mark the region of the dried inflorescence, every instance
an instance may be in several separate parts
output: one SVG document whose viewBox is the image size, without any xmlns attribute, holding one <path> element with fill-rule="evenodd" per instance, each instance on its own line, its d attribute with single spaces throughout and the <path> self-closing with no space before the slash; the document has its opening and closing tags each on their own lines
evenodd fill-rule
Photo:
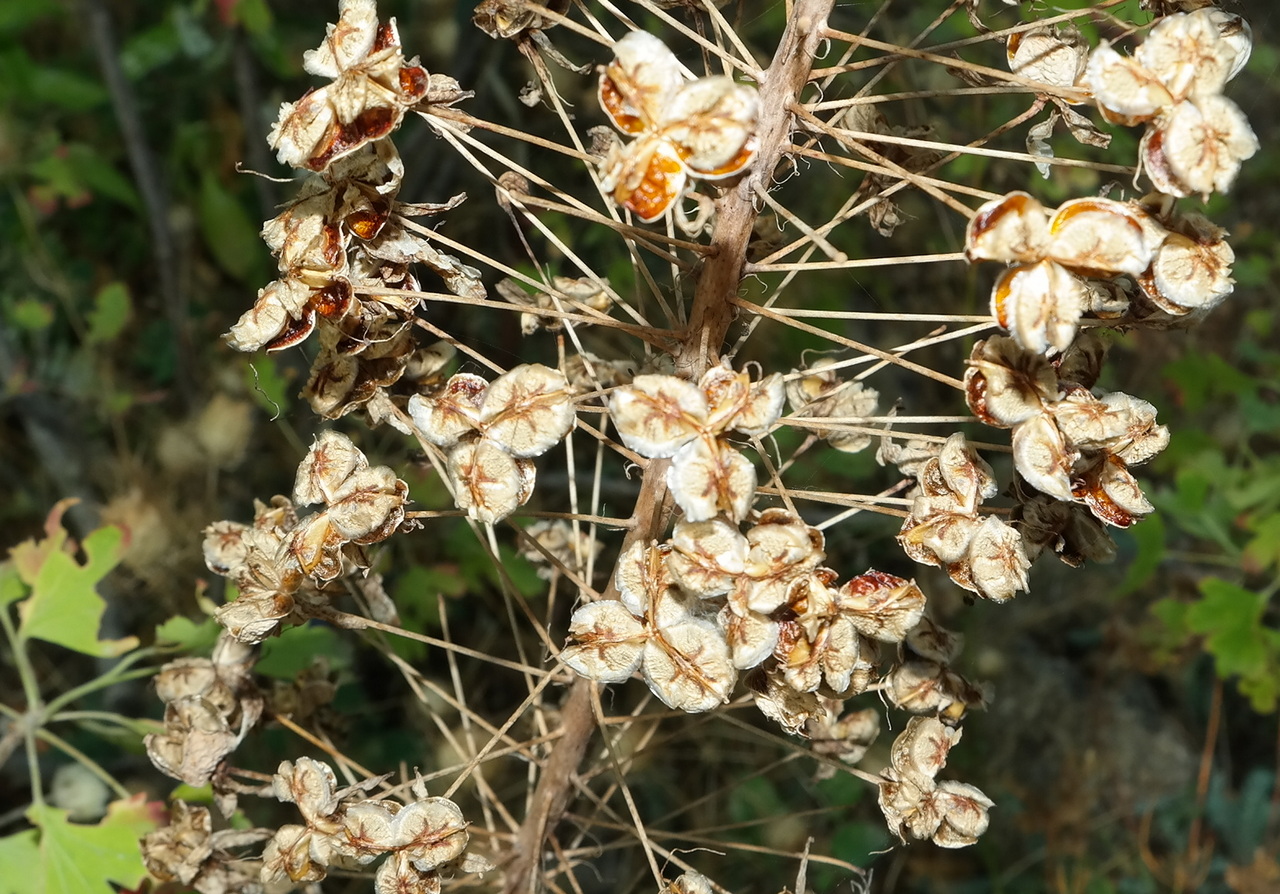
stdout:
<svg viewBox="0 0 1280 894">
<path fill-rule="evenodd" d="M 614 200 L 648 223 L 657 220 L 679 199 L 690 176 L 705 180 L 719 180 L 738 175 L 749 165 L 756 151 L 757 93 L 754 87 L 736 83 L 728 76 L 713 76 L 687 81 L 674 54 L 659 39 L 645 32 L 632 31 L 615 43 L 615 60 L 602 69 L 598 92 L 601 106 L 619 131 L 636 139 L 622 146 L 615 142 L 601 166 L 602 187 L 613 194 Z"/>
<path fill-rule="evenodd" d="M 331 868 L 358 868 L 385 857 L 375 876 L 375 894 L 409 891 L 439 891 L 441 874 L 452 869 L 475 873 L 491 868 L 487 860 L 466 853 L 468 842 L 467 823 L 456 803 L 442 797 L 428 797 L 420 779 L 412 788 L 415 799 L 406 803 L 387 799 L 371 799 L 360 797 L 381 778 L 339 790 L 333 770 L 325 763 L 305 757 L 281 763 L 271 783 L 276 799 L 296 805 L 305 823 L 281 826 L 267 844 L 261 859 L 260 880 L 268 889 L 324 879 Z"/>
<path fill-rule="evenodd" d="M 1003 272 L 991 290 L 991 314 L 1024 347 L 1041 354 L 1050 348 L 1064 352 L 1076 336 L 1081 317 L 1092 312 L 1109 310 L 1085 277 L 1139 276 L 1149 269 L 1166 233 L 1141 205 L 1098 198 L 1070 200 L 1051 213 L 1026 192 L 1016 191 L 982 205 L 967 225 L 966 255 L 970 261 L 995 260 L 1013 265 Z"/>
<path fill-rule="evenodd" d="M 1211 6 L 1162 17 L 1130 58 L 1120 55 L 1105 41 L 1091 53 L 1083 83 L 1092 91 L 1097 105 L 1108 120 L 1130 126 L 1142 123 L 1148 125 L 1140 146 L 1140 163 L 1156 189 L 1175 197 L 1228 191 L 1243 161 L 1258 152 L 1258 140 L 1238 106 L 1221 94 L 1226 82 L 1242 68 L 1251 53 L 1250 26 L 1240 17 Z"/>
<path fill-rule="evenodd" d="M 876 641 L 899 642 L 920 619 L 926 599 L 913 582 L 871 570 L 839 586 L 837 573 L 820 566 L 824 556 L 822 534 L 781 509 L 770 509 L 744 534 L 724 519 L 679 522 L 667 544 L 635 545 L 620 560 L 615 579 L 621 600 L 590 603 L 576 610 L 561 658 L 578 673 L 601 682 L 621 682 L 640 670 L 657 696 L 668 705 L 690 711 L 706 711 L 727 700 L 739 670 L 759 668 L 752 686 L 763 711 L 796 733 L 810 720 L 835 716 L 819 699 L 844 700 L 869 688 L 879 657 Z"/>
<path fill-rule="evenodd" d="M 1155 315 L 1142 317 L 1143 325 L 1151 325 L 1163 317 L 1187 323 L 1198 320 L 1223 301 L 1235 288 L 1230 268 L 1235 259 L 1233 250 L 1225 240 L 1227 233 L 1199 213 L 1178 211 L 1171 197 L 1154 195 L 1144 198 L 1143 204 L 1165 231 L 1148 268 L 1136 278 L 1140 300 L 1149 303 Z"/>
<path fill-rule="evenodd" d="M 282 163 L 318 171 L 367 144 L 388 135 L 398 127 L 407 109 L 427 97 L 431 83 L 427 72 L 415 60 L 404 59 L 394 18 L 382 24 L 378 20 L 375 0 L 340 0 L 338 22 L 329 26 L 324 43 L 304 55 L 304 68 L 311 75 L 332 79 L 329 84 L 309 92 L 295 103 L 284 102 L 269 140 Z"/>
<path fill-rule="evenodd" d="M 556 275 L 551 278 L 550 286 L 542 286 L 531 295 L 515 280 L 509 277 L 501 280 L 496 284 L 496 290 L 501 297 L 515 304 L 531 307 L 530 311 L 520 315 L 521 332 L 525 335 L 530 335 L 540 330 L 555 332 L 563 329 L 563 320 L 560 316 L 539 314 L 537 310 L 552 310 L 562 312 L 603 312 L 611 305 L 608 279 L 597 282 L 587 278 L 575 278 Z M 588 324 L 579 321 L 580 326 Z"/>
<path fill-rule="evenodd" d="M 575 422 L 574 391 L 563 373 L 539 364 L 518 365 L 490 383 L 475 374 L 458 373 L 436 391 L 411 397 L 408 407 L 416 432 L 423 440 L 446 450 L 446 469 L 457 506 L 479 522 L 494 523 L 510 515 L 531 497 L 537 473 L 533 461 L 567 436 Z"/>
<path fill-rule="evenodd" d="M 163 732 L 148 735 L 144 741 L 148 756 L 156 767 L 168 775 L 196 787 L 208 784 L 226 758 L 258 722 L 263 711 L 263 700 L 251 677 L 251 669 L 257 657 L 256 650 L 225 633 L 219 639 L 210 658 L 182 658 L 165 664 L 155 678 L 156 693 L 165 705 Z"/>
<path fill-rule="evenodd" d="M 360 366 L 377 359 L 385 369 L 376 374 L 392 383 L 403 373 L 413 346 L 403 337 L 395 348 L 369 351 L 369 347 L 395 341 L 410 323 L 419 304 L 417 279 L 409 272 L 409 264 L 420 263 L 437 273 L 451 291 L 470 298 L 485 297 L 478 271 L 433 248 L 428 241 L 403 229 L 404 217 L 443 213 L 458 206 L 466 197 L 460 194 L 441 204 L 406 204 L 396 200 L 405 169 L 392 143 L 383 140 L 362 147 L 305 181 L 299 196 L 276 217 L 264 224 L 262 235 L 276 257 L 281 277 L 259 291 L 256 302 L 227 333 L 227 342 L 238 351 L 281 350 L 301 343 L 318 328 L 327 333 L 326 350 L 356 367 L 346 378 L 360 378 Z M 313 380 L 331 363 L 334 358 L 318 359 Z M 357 291 L 378 290 L 378 294 L 356 295 Z M 329 390 L 312 383 L 313 392 Z M 325 378 L 344 378 L 327 371 Z"/>
<path fill-rule="evenodd" d="M 346 436 L 328 430 L 320 435 L 299 467 L 292 500 L 278 496 L 269 504 L 256 503 L 255 519 L 251 526 L 224 520 L 205 529 L 204 555 L 208 568 L 235 583 L 240 597 L 216 610 L 216 618 L 237 640 L 254 644 L 277 632 L 283 622 L 305 618 L 310 608 L 328 603 L 320 587 L 347 572 L 370 565 L 364 547 L 387 538 L 403 522 L 408 487 L 387 467 L 370 467 L 366 458 Z M 295 507 L 323 503 L 324 510 L 300 518 Z"/>
<path fill-rule="evenodd" d="M 536 566 L 538 576 L 544 579 L 553 579 L 564 568 L 575 570 L 587 568 L 592 565 L 603 549 L 604 543 L 585 526 L 576 525 L 564 520 L 540 520 L 525 528 L 525 533 L 533 542 L 522 544 L 520 552 L 522 556 Z"/>
<path fill-rule="evenodd" d="M 904 843 L 909 835 L 915 839 L 930 840 L 942 847 L 954 848 L 972 845 L 987 828 L 992 801 L 974 786 L 948 780 L 938 781 L 935 777 L 945 764 L 948 753 L 961 738 L 961 730 L 950 727 L 933 717 L 913 717 L 895 741 L 891 753 L 891 766 L 882 771 L 883 780 L 879 785 L 879 804 L 891 831 Z"/>
<path fill-rule="evenodd" d="M 1107 524 L 1126 528 L 1153 510 L 1128 468 L 1151 459 L 1168 445 L 1168 428 L 1155 422 L 1156 409 L 1147 402 L 1118 392 L 1097 396 L 1089 389 L 1096 377 L 1097 360 L 1087 359 L 1093 352 L 1087 342 L 1064 357 L 1058 367 L 1005 337 L 994 337 L 975 344 L 965 380 L 968 403 L 974 414 L 988 424 L 1013 430 L 1013 457 L 1017 473 L 1034 489 L 1057 500 L 1079 502 Z"/>
<path fill-rule="evenodd" d="M 829 426 L 809 420 L 817 418 L 839 420 L 847 425 L 857 426 L 859 418 L 875 414 L 879 397 L 878 392 L 857 381 L 848 381 L 841 379 L 832 359 L 823 359 L 811 366 L 807 371 L 793 370 L 785 388 L 787 399 L 794 414 L 786 419 L 790 426 L 810 431 L 824 439 L 831 447 L 846 453 L 860 452 L 870 445 L 874 436 L 863 431 L 853 431 L 833 421 Z"/>
<path fill-rule="evenodd" d="M 670 375 L 641 375 L 610 395 L 609 413 L 625 444 L 647 458 L 672 457 L 667 481 L 676 501 L 689 521 L 708 521 L 723 512 L 736 522 L 744 520 L 756 494 L 756 470 L 750 460 L 730 445 L 727 438 L 731 432 L 757 437 L 767 434 L 780 417 L 784 398 L 782 378 L 776 373 L 753 383 L 746 373 L 735 373 L 726 365 L 712 367 L 697 384 Z"/>
<path fill-rule="evenodd" d="M 897 539 L 906 553 L 915 561 L 942 567 L 958 585 L 994 601 L 1004 602 L 1028 587 L 1027 574 L 1030 564 L 1017 531 L 996 515 L 981 515 L 979 506 L 998 492 L 992 470 L 966 442 L 962 433 L 950 435 L 938 455 L 923 462 L 917 470 L 918 490 Z"/>
<path fill-rule="evenodd" d="M 172 804 L 168 824 L 145 836 L 140 844 L 143 859 L 148 871 L 161 882 L 177 882 L 202 894 L 261 894 L 264 890 L 259 879 L 259 861 L 240 857 L 239 851 L 269 838 L 271 830 L 226 828 L 214 831 L 211 813 L 207 808 L 178 800 Z"/>
<path fill-rule="evenodd" d="M 1007 61 L 1010 69 L 1015 74 L 1056 87 L 1070 88 L 1076 86 L 1084 74 L 1089 55 L 1088 48 L 1078 28 L 1073 25 L 1053 25 L 1037 26 L 1010 34 L 1006 46 Z"/>
</svg>

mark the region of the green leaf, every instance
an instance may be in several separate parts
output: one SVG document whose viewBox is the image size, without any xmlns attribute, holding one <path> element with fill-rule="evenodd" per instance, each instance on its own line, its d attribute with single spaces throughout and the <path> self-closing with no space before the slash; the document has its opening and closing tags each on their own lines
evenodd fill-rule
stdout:
<svg viewBox="0 0 1280 894">
<path fill-rule="evenodd" d="M 120 61 L 127 77 L 136 81 L 153 70 L 170 62 L 178 56 L 181 50 L 180 38 L 172 21 L 166 21 L 139 33 L 127 40 L 120 52 Z"/>
<path fill-rule="evenodd" d="M 15 329 L 30 331 L 40 331 L 49 327 L 54 319 L 54 313 L 52 305 L 48 302 L 33 298 L 18 299 L 9 307 L 5 316 Z"/>
<path fill-rule="evenodd" d="M 230 275 L 246 284 L 261 284 L 265 279 L 263 272 L 267 252 L 259 237 L 259 227 L 232 193 L 223 187 L 215 175 L 206 171 L 202 178 L 198 206 L 199 221 L 205 244 L 217 263 Z"/>
<path fill-rule="evenodd" d="M 6 869 L 0 873 L 0 894 L 41 894 L 44 888 L 38 887 L 39 879 L 29 871 L 8 871 L 16 867 L 33 867 L 38 864 L 40 857 L 38 834 L 35 829 L 29 829 L 0 839 L 0 869 Z"/>
<path fill-rule="evenodd" d="M 209 652 L 218 639 L 222 628 L 210 617 L 199 623 L 184 616 L 174 616 L 156 627 L 156 644 L 161 645 L 179 645 L 186 651 L 198 653 Z"/>
<path fill-rule="evenodd" d="M 345 641 L 340 639 L 332 628 L 319 626 L 285 628 L 280 635 L 264 641 L 261 657 L 254 666 L 255 672 L 270 677 L 286 680 L 291 680 L 312 664 L 315 658 L 322 656 L 328 659 L 331 670 L 339 670 L 350 666 L 349 650 Z"/>
<path fill-rule="evenodd" d="M 133 649 L 139 644 L 133 636 L 118 640 L 100 640 L 98 635 L 105 604 L 95 587 L 118 562 L 122 550 L 123 532 L 117 527 L 107 526 L 90 533 L 83 545 L 87 558 L 85 564 L 79 564 L 73 556 L 61 551 L 48 554 L 35 580 L 31 597 L 20 606 L 21 625 L 19 631 L 20 639 L 36 638 L 96 657 L 112 657 Z"/>
<path fill-rule="evenodd" d="M 76 177 L 93 195 L 114 200 L 135 211 L 142 212 L 142 203 L 131 179 L 123 175 L 112 162 L 103 156 L 101 149 L 77 142 L 68 146 L 68 159 L 75 169 Z"/>
<path fill-rule="evenodd" d="M 88 317 L 89 330 L 86 337 L 89 342 L 100 344 L 114 340 L 123 330 L 131 315 L 132 305 L 127 286 L 116 280 L 106 285 L 98 291 L 94 298 L 94 306 Z"/>
<path fill-rule="evenodd" d="M 1254 535 L 1244 546 L 1244 556 L 1255 565 L 1258 571 L 1274 566 L 1280 567 L 1280 512 L 1276 512 L 1251 521 L 1249 528 Z"/>
<path fill-rule="evenodd" d="M 87 77 L 76 72 L 52 67 L 46 64 L 33 64 L 28 77 L 26 100 L 42 105 L 50 105 L 81 113 L 106 105 L 109 99 L 109 93 L 99 80 Z"/>
<path fill-rule="evenodd" d="M 1214 657 L 1217 674 L 1223 678 L 1234 675 L 1250 676 L 1259 673 L 1267 664 L 1268 650 L 1261 619 L 1266 603 L 1265 597 L 1218 578 L 1210 577 L 1200 582 L 1199 588 L 1204 597 L 1187 610 L 1187 623 L 1192 631 L 1206 636 L 1206 648 Z"/>
<path fill-rule="evenodd" d="M 35 876 L 35 886 L 31 890 L 47 894 L 113 894 L 112 882 L 124 888 L 136 887 L 146 875 L 138 843 L 139 837 L 155 827 L 155 822 L 149 819 L 140 795 L 126 802 L 117 802 L 111 805 L 106 816 L 96 825 L 70 823 L 65 811 L 46 805 L 33 805 L 27 812 L 27 817 L 40 831 L 38 862 L 28 866 L 27 874 Z"/>
<path fill-rule="evenodd" d="M 272 17 L 270 8 L 264 0 L 239 0 L 234 7 L 233 16 L 245 29 L 251 35 L 260 36 L 271 32 L 272 24 Z"/>
<path fill-rule="evenodd" d="M 23 583 L 13 562 L 6 562 L 0 565 L 0 609 L 26 597 L 28 590 L 27 586 Z"/>
</svg>

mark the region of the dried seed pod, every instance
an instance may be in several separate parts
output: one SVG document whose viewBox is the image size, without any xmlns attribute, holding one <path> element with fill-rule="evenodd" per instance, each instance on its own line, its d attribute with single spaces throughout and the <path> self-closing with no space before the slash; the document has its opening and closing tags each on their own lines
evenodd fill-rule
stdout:
<svg viewBox="0 0 1280 894">
<path fill-rule="evenodd" d="M 667 473 L 667 481 L 675 500 L 689 521 L 707 521 L 722 512 L 735 522 L 741 522 L 749 511 L 755 495 L 757 481 L 755 467 L 746 457 L 718 439 L 704 436 L 690 441 L 676 452 Z"/>
<path fill-rule="evenodd" d="M 648 613 L 660 596 L 674 584 L 668 563 L 671 547 L 650 545 L 637 542 L 619 558 L 614 577 L 615 584 L 619 592 L 622 603 L 636 615 L 644 615 Z"/>
<path fill-rule="evenodd" d="M 1065 350 L 1074 338 L 1087 298 L 1087 287 L 1079 277 L 1054 261 L 1044 260 L 1033 264 L 1021 265 L 1009 269 L 1000 276 L 991 292 L 991 310 L 998 323 L 1005 328 L 1019 345 L 1035 353 L 1043 353 L 1051 347 L 1058 351 Z"/>
<path fill-rule="evenodd" d="M 522 458 L 538 456 L 563 439 L 572 428 L 576 417 L 571 390 L 565 376 L 560 372 L 538 364 L 529 364 L 516 367 L 494 380 L 489 386 L 480 409 L 479 421 L 486 437 L 515 457 Z"/>
<path fill-rule="evenodd" d="M 1057 87 L 1073 87 L 1083 74 L 1088 58 L 1088 48 L 1078 29 L 1073 26 L 1062 28 L 1055 25 L 1037 27 L 1009 35 L 1006 49 L 1008 64 L 1013 73 Z"/>
<path fill-rule="evenodd" d="M 1083 502 L 1098 519 L 1113 526 L 1127 528 L 1155 510 L 1142 492 L 1141 488 L 1123 460 L 1116 456 L 1104 454 L 1078 474 L 1073 483 L 1075 497 Z"/>
<path fill-rule="evenodd" d="M 942 821 L 932 836 L 932 841 L 940 847 L 951 848 L 965 847 L 974 844 L 989 826 L 989 809 L 995 805 L 987 796 L 974 786 L 949 780 L 937 782 L 936 790 L 932 794 L 935 809 L 942 817 Z"/>
<path fill-rule="evenodd" d="M 869 416 L 875 413 L 879 397 L 878 392 L 857 381 L 842 381 L 836 371 L 825 369 L 835 362 L 826 358 L 814 364 L 810 375 L 789 381 L 786 386 L 787 398 L 793 410 L 801 417 L 830 417 L 846 419 Z M 792 426 L 809 430 L 826 439 L 831 446 L 840 451 L 852 453 L 861 451 L 871 444 L 873 436 L 863 432 L 848 431 L 836 426 L 824 426 L 804 418 L 793 418 L 789 421 Z"/>
<path fill-rule="evenodd" d="M 909 719 L 904 729 L 894 740 L 890 754 L 891 764 L 898 778 L 912 781 L 922 789 L 926 789 L 944 766 L 949 752 L 962 738 L 962 730 L 945 724 L 936 717 L 928 716 L 916 716 Z"/>
<path fill-rule="evenodd" d="M 1051 219 L 1048 257 L 1084 276 L 1102 276 L 1119 273 L 1135 276 L 1146 269 L 1160 240 L 1151 236 L 1152 232 L 1164 234 L 1146 225 L 1146 213 L 1140 206 L 1101 198 L 1072 199 L 1060 206 Z"/>
<path fill-rule="evenodd" d="M 709 879 L 701 874 L 693 871 L 686 871 L 679 876 L 664 890 L 663 894 L 714 894 L 713 888 Z M 679 5 L 673 2 L 659 5 Z"/>
<path fill-rule="evenodd" d="M 429 442 L 441 447 L 452 447 L 465 435 L 479 429 L 480 413 L 489 384 L 481 377 L 473 374 L 461 373 L 450 378 L 443 389 L 435 393 L 414 395 L 408 402 L 408 409 L 418 433 Z"/>
<path fill-rule="evenodd" d="M 940 663 L 946 664 L 956 657 L 962 649 L 964 638 L 962 634 L 945 629 L 927 616 L 922 616 L 914 628 L 907 633 L 904 644 L 909 654 Z"/>
<path fill-rule="evenodd" d="M 847 615 L 861 635 L 886 642 L 900 642 L 921 619 L 926 599 L 915 583 L 875 570 L 868 571 L 844 584 L 837 592 L 835 603 L 838 610 Z"/>
<path fill-rule="evenodd" d="M 630 678 L 640 667 L 648 634 L 642 621 L 620 603 L 611 600 L 586 604 L 575 611 L 570 623 L 568 643 L 560 654 L 561 660 L 579 675 L 603 683 L 621 682 Z"/>
<path fill-rule="evenodd" d="M 809 574 L 820 565 L 825 557 L 823 536 L 821 532 L 804 524 L 802 520 L 781 509 L 770 509 L 762 513 L 757 524 L 746 532 L 748 548 L 744 564 L 744 575 L 738 578 L 738 585 L 730 597 L 730 605 L 744 615 L 748 612 L 771 613 L 787 602 L 796 584 L 807 579 Z"/>
<path fill-rule="evenodd" d="M 656 37 L 639 31 L 629 33 L 615 44 L 615 60 L 602 70 L 598 94 L 601 105 L 619 131 L 638 137 L 632 143 L 612 147 L 602 166 L 602 186 L 613 193 L 615 200 L 647 223 L 658 219 L 676 202 L 690 176 L 716 180 L 740 174 L 754 157 L 758 99 L 755 89 L 721 75 L 685 82 L 674 54 Z"/>
<path fill-rule="evenodd" d="M 768 718 L 775 721 L 789 734 L 803 736 L 809 724 L 831 722 L 833 716 L 826 700 L 811 692 L 799 692 L 786 683 L 782 673 L 777 666 L 754 669 L 744 680 L 759 710 Z"/>
<path fill-rule="evenodd" d="M 334 496 L 354 472 L 368 468 L 368 460 L 347 436 L 332 430 L 325 430 L 319 434 L 297 470 L 292 499 L 294 504 L 303 506 L 312 504 L 336 502 Z"/>
<path fill-rule="evenodd" d="M 1206 198 L 1213 191 L 1228 192 L 1242 162 L 1256 154 L 1260 145 L 1246 118 L 1232 100 L 1219 96 L 1204 96 L 1177 104 L 1163 116 L 1156 126 L 1148 130 L 1140 145 L 1140 155 L 1144 171 L 1158 190 L 1177 197 L 1198 194 Z"/>
<path fill-rule="evenodd" d="M 323 880 L 327 874 L 326 864 L 313 858 L 314 834 L 305 825 L 286 825 L 280 827 L 264 849 L 260 874 L 260 882 L 271 889 L 283 886 L 288 882 L 303 883 Z"/>
<path fill-rule="evenodd" d="M 375 875 L 375 894 L 440 894 L 442 887 L 442 879 L 436 871 L 422 872 L 415 867 L 409 853 L 402 851 L 398 851 L 391 854 L 379 867 Z"/>
<path fill-rule="evenodd" d="M 281 802 L 295 804 L 310 827 L 323 826 L 338 811 L 337 782 L 333 770 L 325 763 L 306 757 L 300 757 L 296 762 L 282 761 L 272 779 L 274 796 Z"/>
<path fill-rule="evenodd" d="M 911 659 L 894 668 L 885 678 L 885 694 L 895 706 L 915 714 L 939 714 L 950 717 L 959 715 L 969 708 L 983 705 L 982 692 L 942 663 L 921 659 Z"/>
<path fill-rule="evenodd" d="M 766 661 L 776 650 L 780 635 L 780 624 L 763 613 L 742 609 L 731 602 L 721 610 L 717 620 L 730 651 L 732 662 L 735 668 L 742 669 L 754 668 Z"/>
<path fill-rule="evenodd" d="M 1010 337 L 996 336 L 976 343 L 969 359 L 965 376 L 966 400 L 971 410 L 988 425 L 1006 428 L 1023 423 L 1043 412 L 1047 404 L 1057 399 L 1059 391 L 1057 376 L 1051 364 L 1040 353 L 1024 348 Z"/>
<path fill-rule="evenodd" d="M 938 473 L 946 487 L 961 507 L 972 509 L 986 499 L 994 497 L 998 490 L 992 468 L 967 442 L 963 434 L 958 432 L 950 435 L 942 447 L 936 459 Z M 926 475 L 921 475 L 922 484 Z"/>
<path fill-rule="evenodd" d="M 707 420 L 708 406 L 703 390 L 692 383 L 672 376 L 658 375 L 642 375 L 634 378 L 631 384 L 618 389 L 612 394 L 609 404 L 610 415 L 625 444 L 640 454 L 650 457 L 668 457 L 697 436 Z"/>
<path fill-rule="evenodd" d="M 1093 331 L 1089 330 L 1079 334 L 1068 350 L 1054 360 L 1058 382 L 1074 384 L 1086 388 L 1092 388 L 1099 378 L 1109 343 L 1103 340 Z"/>
<path fill-rule="evenodd" d="M 431 797 L 409 803 L 395 815 L 391 839 L 393 847 L 408 858 L 412 865 L 421 872 L 428 872 L 461 856 L 469 840 L 465 818 L 456 804 L 445 798 Z"/>
<path fill-rule="evenodd" d="M 1231 275 L 1231 266 L 1235 259 L 1233 249 L 1221 238 L 1207 242 L 1196 240 L 1180 233 L 1170 233 L 1155 254 L 1150 268 L 1136 279 L 1143 294 L 1162 310 L 1174 316 L 1208 312 L 1233 292 L 1234 280 Z"/>
<path fill-rule="evenodd" d="M 1062 502 L 1042 494 L 1034 493 L 1023 501 L 1015 512 L 1016 523 L 1029 559 L 1033 561 L 1044 548 L 1051 548 L 1063 562 L 1072 567 L 1078 567 L 1087 561 L 1108 562 L 1115 558 L 1116 545 L 1099 520 L 1084 505 Z"/>
<path fill-rule="evenodd" d="M 848 765 L 857 765 L 878 737 L 881 726 L 880 714 L 874 709 L 865 709 L 846 714 L 837 720 L 829 721 L 825 717 L 811 720 L 806 724 L 805 733 L 810 739 L 810 748 L 816 754 L 834 758 Z"/>
<path fill-rule="evenodd" d="M 995 516 L 986 516 L 974 532 L 966 555 L 968 578 L 972 583 L 971 588 L 985 598 L 1002 603 L 1014 597 L 1018 591 L 1026 591 L 1029 587 L 1027 573 L 1030 566 L 1018 531 Z"/>
<path fill-rule="evenodd" d="M 744 572 L 748 543 L 736 528 L 719 519 L 701 522 L 680 521 L 675 527 L 671 541 L 672 551 L 668 566 L 675 581 L 685 590 L 702 598 L 718 596 L 729 592 L 735 581 Z"/>
<path fill-rule="evenodd" d="M 680 623 L 662 627 L 645 644 L 642 670 L 651 690 L 668 707 L 692 713 L 706 712 L 728 701 L 737 676 L 725 640 L 712 622 L 689 618 Z"/>
<path fill-rule="evenodd" d="M 304 67 L 309 74 L 333 79 L 329 85 L 310 91 L 295 103 L 284 103 L 268 140 L 282 163 L 319 171 L 368 143 L 383 137 L 399 126 L 406 109 L 425 97 L 430 86 L 427 72 L 414 61 L 404 60 L 394 19 L 380 25 L 373 0 L 340 0 L 338 25 L 330 25 L 324 44 L 304 55 Z"/>
<path fill-rule="evenodd" d="M 962 561 L 980 523 L 972 510 L 956 511 L 938 511 L 931 506 L 938 498 L 919 497 L 913 503 L 911 515 L 905 520 L 897 539 L 910 559 L 924 564 L 948 566 Z M 943 505 L 952 506 L 951 500 L 945 500 Z"/>
<path fill-rule="evenodd" d="M 991 260 L 1017 263 L 1034 262 L 1044 258 L 1049 242 L 1049 214 L 1034 197 L 1025 192 L 1015 191 L 980 206 L 968 223 L 966 230 L 966 256 L 970 261 Z"/>
<path fill-rule="evenodd" d="M 472 518 L 487 524 L 493 524 L 507 517 L 527 501 L 532 494 L 535 482 L 536 471 L 532 461 L 513 457 L 498 445 L 487 439 L 463 441 L 452 448 L 448 454 L 446 468 L 454 491 L 456 504 Z"/>
<path fill-rule="evenodd" d="M 1012 441 L 1015 469 L 1032 487 L 1057 499 L 1072 500 L 1071 472 L 1078 453 L 1068 446 L 1052 415 L 1048 413 L 1041 413 L 1018 425 L 1014 430 Z"/>
<path fill-rule="evenodd" d="M 699 386 L 707 397 L 709 410 L 706 422 L 706 431 L 721 433 L 735 430 L 747 435 L 762 436 L 767 434 L 780 417 L 784 399 L 784 393 L 781 375 L 773 374 L 753 384 L 746 373 L 735 373 L 726 364 L 712 367 L 700 380 Z"/>
</svg>

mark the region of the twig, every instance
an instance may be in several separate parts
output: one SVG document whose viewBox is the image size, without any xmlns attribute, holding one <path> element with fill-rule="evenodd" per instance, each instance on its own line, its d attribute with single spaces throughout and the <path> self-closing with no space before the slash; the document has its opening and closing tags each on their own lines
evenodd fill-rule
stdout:
<svg viewBox="0 0 1280 894">
<path fill-rule="evenodd" d="M 122 69 L 109 6 L 102 2 L 85 3 L 90 35 L 122 135 L 134 179 L 144 204 L 159 284 L 158 297 L 167 314 L 174 338 L 175 382 L 180 395 L 190 397 L 194 388 L 190 364 L 193 354 L 188 323 L 189 317 L 187 296 L 179 275 L 176 242 L 169 224 L 169 200 L 153 154 L 147 142 L 132 89 Z"/>
</svg>

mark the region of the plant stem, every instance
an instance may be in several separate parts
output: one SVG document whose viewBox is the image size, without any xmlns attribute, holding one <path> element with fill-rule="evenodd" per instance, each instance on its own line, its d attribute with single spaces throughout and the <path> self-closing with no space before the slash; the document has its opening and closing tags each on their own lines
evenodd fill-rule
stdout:
<svg viewBox="0 0 1280 894">
<path fill-rule="evenodd" d="M 97 777 L 113 791 L 119 799 L 125 800 L 131 797 L 131 793 L 100 765 L 77 748 L 46 729 L 40 728 L 35 731 L 35 736 L 56 748 L 75 760 Z"/>
<path fill-rule="evenodd" d="M 64 706 L 71 703 L 84 696 L 117 683 L 155 675 L 158 669 L 154 667 L 141 668 L 129 671 L 130 666 L 155 654 L 160 650 L 148 647 L 139 649 L 124 657 L 100 676 L 60 694 L 49 702 L 45 709 L 48 716 L 56 713 Z"/>
<path fill-rule="evenodd" d="M 747 247 L 758 213 L 753 202 L 757 191 L 768 191 L 776 168 L 790 142 L 793 119 L 790 109 L 806 83 L 834 0 L 797 0 L 770 66 L 759 79 L 760 117 L 757 128 L 758 151 L 748 174 L 716 200 L 716 220 L 705 261 L 699 273 L 688 324 L 674 353 L 677 374 L 695 380 L 719 361 L 726 335 L 735 313 L 734 301 L 745 269 Z M 506 872 L 504 894 L 531 894 L 542 887 L 540 868 L 545 839 L 554 830 L 569 803 L 576 772 L 596 728 L 592 707 L 593 681 L 577 679 L 561 709 L 562 734 L 542 768 L 529 813 L 518 834 Z M 624 556 L 634 543 L 652 541 L 665 530 L 674 508 L 666 483 L 668 460 L 653 460 L 646 466 L 632 524 L 619 553 Z M 616 599 L 618 595 L 612 577 L 604 597 Z"/>
<path fill-rule="evenodd" d="M 43 805 L 43 791 L 36 747 L 36 732 L 43 717 L 44 710 L 35 673 L 25 649 L 25 640 L 14 627 L 7 609 L 0 611 L 0 623 L 10 644 L 16 669 L 20 678 L 27 704 L 25 713 L 18 722 L 22 726 L 32 793 L 33 803 L 38 806 Z"/>
</svg>

